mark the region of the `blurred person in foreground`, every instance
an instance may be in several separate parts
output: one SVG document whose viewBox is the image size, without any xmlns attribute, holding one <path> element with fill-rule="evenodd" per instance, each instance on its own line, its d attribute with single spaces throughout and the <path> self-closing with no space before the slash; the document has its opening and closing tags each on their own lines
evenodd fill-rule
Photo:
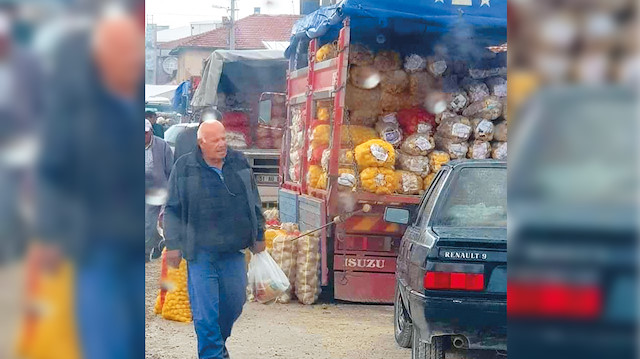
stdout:
<svg viewBox="0 0 640 359">
<path fill-rule="evenodd" d="M 52 81 L 57 86 L 50 98 L 41 156 L 38 167 L 38 235 L 46 247 L 40 261 L 43 266 L 54 269 L 67 257 L 75 266 L 74 303 L 81 349 L 84 358 L 140 358 L 144 356 L 144 264 L 139 260 L 144 250 L 143 238 L 144 204 L 141 200 L 145 182 L 140 166 L 143 162 L 139 138 L 143 125 L 140 120 L 143 110 L 144 33 L 142 24 L 124 11 L 114 11 L 96 19 L 91 31 L 77 31 L 69 34 L 57 48 Z"/>
<path fill-rule="evenodd" d="M 157 113 L 152 111 L 146 111 L 145 114 L 145 119 L 149 121 L 152 125 L 153 129 L 153 134 L 158 137 L 162 139 L 164 138 L 164 130 L 162 125 L 158 123 L 157 122 Z"/>
<path fill-rule="evenodd" d="M 172 151 L 165 141 L 154 135 L 151 123 L 145 119 L 145 177 L 147 178 L 145 192 L 157 194 L 160 198 L 162 193 L 166 191 L 168 181 L 174 161 Z M 145 262 L 148 262 L 151 258 L 156 259 L 160 257 L 161 249 L 158 247 L 161 240 L 161 237 L 158 231 L 158 221 L 162 206 L 159 202 L 150 204 L 148 200 L 145 206 Z"/>
<path fill-rule="evenodd" d="M 265 222 L 262 213 L 261 202 L 251 169 L 246 159 L 240 152 L 227 148 L 224 127 L 219 121 L 211 120 L 202 123 L 197 132 L 198 149 L 180 158 L 173 168 L 169 182 L 169 197 L 165 210 L 166 259 L 169 266 L 177 267 L 183 257 L 188 261 L 188 288 L 196 334 L 198 339 L 198 358 L 230 358 L 225 343 L 231 332 L 233 324 L 239 317 L 246 299 L 247 280 L 244 254 L 240 251 L 250 247 L 255 254 L 265 249 L 263 234 Z"/>
<path fill-rule="evenodd" d="M 177 161 L 181 157 L 196 150 L 198 145 L 197 142 L 197 135 L 198 127 L 188 127 L 181 131 L 176 138 L 174 156 L 174 160 Z M 221 121 L 222 117 L 221 113 L 215 109 L 210 108 L 203 111 L 200 117 L 200 123 L 211 120 Z"/>
</svg>

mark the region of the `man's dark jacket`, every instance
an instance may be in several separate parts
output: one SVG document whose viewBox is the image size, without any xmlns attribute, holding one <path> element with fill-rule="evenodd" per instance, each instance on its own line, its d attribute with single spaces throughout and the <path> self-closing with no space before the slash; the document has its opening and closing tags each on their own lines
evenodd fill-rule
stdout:
<svg viewBox="0 0 640 359">
<path fill-rule="evenodd" d="M 206 191 L 203 187 L 209 184 L 205 179 L 211 175 L 212 169 L 208 167 L 202 158 L 200 149 L 183 156 L 174 164 L 169 181 L 169 197 L 165 207 L 165 230 L 166 246 L 168 250 L 180 249 L 185 260 L 194 260 L 196 255 L 196 249 L 199 245 L 197 238 L 206 235 L 193 223 L 203 223 L 212 218 L 208 218 L 211 214 L 202 211 L 198 203 L 204 199 Z M 251 238 L 236 238 L 237 243 L 225 245 L 225 249 L 238 250 L 245 248 L 257 241 L 263 241 L 265 222 L 260 198 L 251 168 L 243 154 L 228 148 L 224 167 L 229 166 L 240 180 L 244 192 L 242 197 L 248 201 L 249 214 L 252 225 L 251 232 Z M 235 218 L 215 218 L 216 223 L 232 231 L 237 228 Z"/>
</svg>

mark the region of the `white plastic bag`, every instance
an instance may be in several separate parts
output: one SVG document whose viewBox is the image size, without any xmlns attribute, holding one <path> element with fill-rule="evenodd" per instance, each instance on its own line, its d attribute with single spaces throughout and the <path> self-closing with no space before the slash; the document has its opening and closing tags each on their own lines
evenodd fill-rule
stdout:
<svg viewBox="0 0 640 359">
<path fill-rule="evenodd" d="M 264 304 L 274 300 L 288 289 L 290 285 L 289 281 L 284 273 L 273 259 L 268 252 L 264 251 L 253 256 L 249 264 L 248 275 L 248 283 L 257 301 Z"/>
</svg>

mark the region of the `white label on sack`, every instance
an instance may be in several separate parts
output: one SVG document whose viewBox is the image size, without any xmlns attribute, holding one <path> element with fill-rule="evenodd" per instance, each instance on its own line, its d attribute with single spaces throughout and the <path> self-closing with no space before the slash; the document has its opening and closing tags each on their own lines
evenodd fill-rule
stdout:
<svg viewBox="0 0 640 359">
<path fill-rule="evenodd" d="M 386 184 L 385 175 L 381 173 L 380 173 L 375 176 L 375 182 L 377 186 L 381 187 L 385 185 Z"/>
<path fill-rule="evenodd" d="M 463 108 L 466 107 L 467 103 L 467 100 L 465 96 L 461 94 L 459 94 L 455 96 L 451 102 L 451 107 L 458 110 Z"/>
<path fill-rule="evenodd" d="M 417 133 L 426 134 L 430 133 L 432 131 L 432 127 L 430 124 L 426 123 L 419 123 L 417 127 Z"/>
<path fill-rule="evenodd" d="M 339 185 L 350 187 L 354 187 L 356 183 L 356 179 L 354 175 L 349 173 L 344 173 L 339 176 L 339 177 L 337 181 Z"/>
<path fill-rule="evenodd" d="M 458 157 L 462 157 L 466 154 L 467 150 L 463 144 L 452 143 L 449 147 L 449 150 Z"/>
<path fill-rule="evenodd" d="M 386 131 L 382 133 L 382 137 L 385 141 L 391 143 L 389 144 L 395 145 L 401 142 L 402 137 L 400 132 L 396 129 L 392 129 L 394 130 L 386 130 Z"/>
<path fill-rule="evenodd" d="M 414 191 L 419 190 L 419 189 L 417 181 L 417 177 L 414 175 L 406 174 L 406 173 L 402 175 L 402 183 L 403 191 L 406 192 Z"/>
<path fill-rule="evenodd" d="M 432 147 L 431 143 L 426 139 L 423 137 L 418 137 L 415 142 L 416 146 L 422 151 L 426 151 L 431 149 Z"/>
<path fill-rule="evenodd" d="M 386 123 L 397 123 L 396 113 L 390 113 L 383 116 L 382 116 L 381 120 Z"/>
<path fill-rule="evenodd" d="M 489 151 L 489 147 L 488 143 L 484 142 L 480 143 L 478 143 L 474 144 L 473 149 L 473 158 L 476 159 L 483 159 L 488 158 Z"/>
<path fill-rule="evenodd" d="M 460 123 L 454 123 L 452 127 L 452 134 L 457 137 L 462 138 L 466 138 L 470 135 L 471 127 L 467 125 Z"/>
<path fill-rule="evenodd" d="M 483 120 L 478 124 L 477 129 L 478 134 L 485 134 L 492 133 L 494 128 L 493 123 L 487 120 Z"/>
<path fill-rule="evenodd" d="M 372 144 L 370 147 L 371 154 L 379 161 L 383 162 L 387 161 L 387 160 L 389 156 L 388 152 L 381 146 L 376 144 Z"/>
</svg>

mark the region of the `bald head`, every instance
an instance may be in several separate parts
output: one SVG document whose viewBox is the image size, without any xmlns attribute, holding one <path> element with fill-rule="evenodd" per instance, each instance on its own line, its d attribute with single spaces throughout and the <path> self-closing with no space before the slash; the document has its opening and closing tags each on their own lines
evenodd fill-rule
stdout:
<svg viewBox="0 0 640 359">
<path fill-rule="evenodd" d="M 197 136 L 198 144 L 205 160 L 216 161 L 221 161 L 226 155 L 227 150 L 226 141 L 226 132 L 224 126 L 220 121 L 214 120 L 209 120 L 201 123 L 198 129 Z"/>
<path fill-rule="evenodd" d="M 144 34 L 135 18 L 125 13 L 105 16 L 96 26 L 92 40 L 92 52 L 100 77 L 107 88 L 120 96 L 130 97 L 136 94 L 143 75 L 144 61 Z"/>
</svg>

